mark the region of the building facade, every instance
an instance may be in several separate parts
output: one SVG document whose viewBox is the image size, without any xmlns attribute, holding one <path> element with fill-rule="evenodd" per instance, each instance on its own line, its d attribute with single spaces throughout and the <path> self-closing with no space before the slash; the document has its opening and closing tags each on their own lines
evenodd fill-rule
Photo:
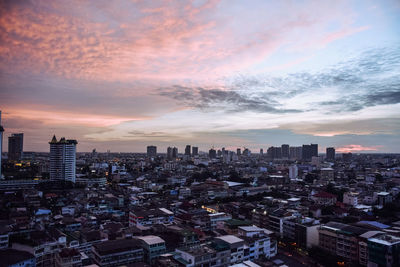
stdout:
<svg viewBox="0 0 400 267">
<path fill-rule="evenodd" d="M 76 150 L 77 140 L 67 140 L 63 137 L 58 142 L 54 135 L 52 139 L 49 143 L 50 145 L 50 180 L 57 181 L 70 181 L 75 183 L 76 179 Z"/>
</svg>

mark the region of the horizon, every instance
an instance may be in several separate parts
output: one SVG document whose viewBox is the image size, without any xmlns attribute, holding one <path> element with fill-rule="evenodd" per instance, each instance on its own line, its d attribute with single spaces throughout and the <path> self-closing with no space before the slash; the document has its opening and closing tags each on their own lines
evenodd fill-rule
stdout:
<svg viewBox="0 0 400 267">
<path fill-rule="evenodd" d="M 319 144 L 319 154 L 327 147 L 335 147 L 336 151 L 350 151 L 355 154 L 395 154 L 400 152 L 400 11 L 400 3 L 395 0 L 380 1 L 295 1 L 291 2 L 194 0 L 186 2 L 140 1 L 101 1 L 93 3 L 52 1 L 51 3 L 30 1 L 0 1 L 0 36 L 3 41 L 0 45 L 0 107 L 4 129 L 3 147 L 8 147 L 8 137 L 13 133 L 24 132 L 24 151 L 48 152 L 48 143 L 53 135 L 78 140 L 77 151 L 90 151 L 94 148 L 100 151 L 120 151 L 112 153 L 139 153 L 152 143 L 163 152 L 169 146 L 176 146 L 182 152 L 186 144 L 195 144 L 203 152 L 214 146 L 227 148 L 246 147 L 253 151 L 283 144 Z"/>
</svg>

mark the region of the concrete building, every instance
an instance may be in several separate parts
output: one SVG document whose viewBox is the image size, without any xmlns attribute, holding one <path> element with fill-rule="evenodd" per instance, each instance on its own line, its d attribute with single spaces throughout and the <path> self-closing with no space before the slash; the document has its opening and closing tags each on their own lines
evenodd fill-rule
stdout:
<svg viewBox="0 0 400 267">
<path fill-rule="evenodd" d="M 222 236 L 216 237 L 217 240 L 221 240 L 222 241 L 227 245 L 229 246 L 230 250 L 230 263 L 233 264 L 239 263 L 243 261 L 244 259 L 244 240 L 240 238 L 233 235 L 226 235 Z"/>
<path fill-rule="evenodd" d="M 384 266 L 391 267 L 400 266 L 400 237 L 395 236 L 391 235 L 385 233 L 368 239 L 368 267 L 377 267 Z"/>
<path fill-rule="evenodd" d="M 77 249 L 73 248 L 63 248 L 56 256 L 55 266 L 58 267 L 81 267 L 82 265 L 82 257 L 80 253 Z"/>
<path fill-rule="evenodd" d="M 0 250 L 0 257 L 1 261 L 0 266 L 15 267 L 35 267 L 36 265 L 36 261 L 34 255 L 28 252 L 12 249 L 2 249 L 4 250 Z"/>
<path fill-rule="evenodd" d="M 224 242 L 218 240 L 214 240 L 211 244 L 207 245 L 205 244 L 192 247 L 177 248 L 175 251 L 176 254 L 175 259 L 180 262 L 181 266 L 189 267 L 202 266 L 206 266 L 225 267 L 230 266 L 230 247 Z"/>
<path fill-rule="evenodd" d="M 141 236 L 135 237 L 139 242 L 139 246 L 143 248 L 144 254 L 144 261 L 150 264 L 158 257 L 162 254 L 166 252 L 166 248 L 165 241 L 161 238 L 157 236 L 151 235 L 147 235 L 149 236 Z"/>
<path fill-rule="evenodd" d="M 107 241 L 93 245 L 92 250 L 93 248 L 94 263 L 101 267 L 108 267 L 126 265 L 131 264 L 137 262 L 143 262 L 143 250 L 138 244 L 138 240 L 128 239 L 121 239 L 117 240 Z"/>
<path fill-rule="evenodd" d="M 387 203 L 391 203 L 393 199 L 391 194 L 388 192 L 380 192 L 377 194 L 378 200 L 378 205 L 383 206 L 387 204 Z"/>
<path fill-rule="evenodd" d="M 290 154 L 289 151 L 290 153 L 289 149 L 289 145 L 287 144 L 282 144 L 281 147 L 282 158 L 284 159 L 288 159 Z"/>
<path fill-rule="evenodd" d="M 350 205 L 354 207 L 358 205 L 359 203 L 358 204 L 359 193 L 357 192 L 345 192 L 343 195 L 343 203 L 346 204 Z"/>
<path fill-rule="evenodd" d="M 8 160 L 18 161 L 22 159 L 23 153 L 23 133 L 13 133 L 12 135 L 8 137 Z"/>
<path fill-rule="evenodd" d="M 191 156 L 191 145 L 186 145 L 185 150 L 185 154 L 183 155 L 190 156 Z"/>
<path fill-rule="evenodd" d="M 245 244 L 244 249 L 244 256 L 243 260 L 251 260 L 258 259 L 262 256 L 269 258 L 276 256 L 277 252 L 277 241 L 273 238 L 274 234 L 273 232 L 266 229 L 255 226 L 239 226 L 238 229 L 238 234 L 240 238 L 244 240 Z"/>
<path fill-rule="evenodd" d="M 75 183 L 76 179 L 76 150 L 77 140 L 66 140 L 63 136 L 58 142 L 54 134 L 52 141 L 49 142 L 50 146 L 50 180 L 57 181 L 70 181 Z"/>
<path fill-rule="evenodd" d="M 174 213 L 164 208 L 158 208 L 156 209 L 145 210 L 143 209 L 137 209 L 130 211 L 129 216 L 129 225 L 132 226 L 150 226 L 156 224 L 168 224 L 173 222 L 174 220 Z"/>
</svg>

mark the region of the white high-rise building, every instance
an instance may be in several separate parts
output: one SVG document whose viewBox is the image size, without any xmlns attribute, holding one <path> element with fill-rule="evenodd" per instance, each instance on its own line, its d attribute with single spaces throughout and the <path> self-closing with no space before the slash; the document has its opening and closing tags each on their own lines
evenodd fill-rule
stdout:
<svg viewBox="0 0 400 267">
<path fill-rule="evenodd" d="M 2 161 L 2 145 L 3 135 L 4 129 L 1 124 L 1 110 L 0 112 L 0 179 L 2 179 L 1 165 Z"/>
<path fill-rule="evenodd" d="M 54 181 L 59 180 L 70 181 L 75 183 L 76 175 L 76 150 L 77 140 L 66 140 L 64 137 L 57 141 L 55 134 L 50 142 L 50 179 Z"/>
</svg>

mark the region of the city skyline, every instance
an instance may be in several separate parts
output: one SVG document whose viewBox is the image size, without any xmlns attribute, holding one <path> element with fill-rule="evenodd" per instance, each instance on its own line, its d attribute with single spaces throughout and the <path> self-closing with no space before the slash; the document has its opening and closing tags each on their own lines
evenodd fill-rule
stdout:
<svg viewBox="0 0 400 267">
<path fill-rule="evenodd" d="M 24 133 L 24 151 L 48 151 L 48 142 L 54 134 L 78 140 L 77 151 L 90 151 L 94 148 L 101 152 L 145 152 L 148 145 L 156 145 L 163 154 L 169 146 L 178 146 L 180 153 L 189 144 L 205 152 L 212 147 L 225 147 L 235 151 L 237 147 L 247 147 L 255 152 L 262 148 L 284 144 L 297 145 L 319 143 L 319 152 L 324 152 L 326 147 L 335 147 L 337 152 L 400 153 L 400 23 L 397 19 L 400 13 L 400 4 L 396 1 L 271 2 L 267 1 L 253 1 L 246 3 L 227 1 L 198 1 L 189 2 L 150 2 L 126 1 L 86 3 L 11 1 L 1 1 L 0 31 L 1 43 L 0 107 L 4 129 L 3 147 L 8 147 L 8 137 L 14 133 Z"/>
</svg>

